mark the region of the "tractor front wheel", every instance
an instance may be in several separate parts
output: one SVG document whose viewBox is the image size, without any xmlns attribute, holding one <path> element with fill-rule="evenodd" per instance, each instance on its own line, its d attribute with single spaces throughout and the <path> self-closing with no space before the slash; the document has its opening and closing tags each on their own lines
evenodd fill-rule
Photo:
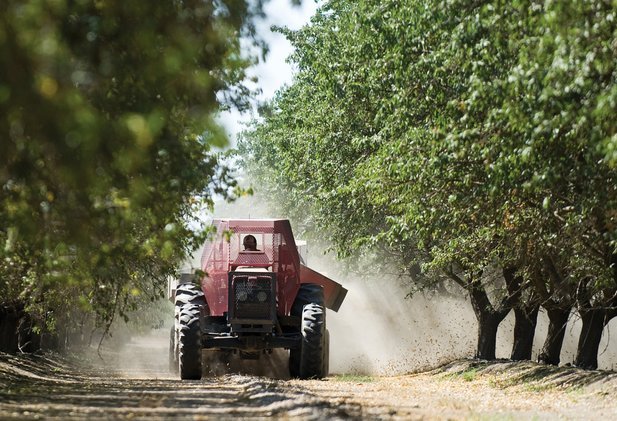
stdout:
<svg viewBox="0 0 617 421">
<path fill-rule="evenodd" d="M 322 378 L 327 375 L 324 371 L 325 367 L 324 362 L 324 348 L 326 336 L 325 321 L 325 312 L 323 306 L 315 303 L 304 305 L 301 330 L 302 336 L 300 359 L 299 376 L 301 379 Z"/>
<path fill-rule="evenodd" d="M 201 342 L 201 336 L 199 320 L 199 316 L 200 306 L 192 304 L 187 304 L 180 307 L 179 320 L 178 351 L 179 370 L 181 379 L 189 379 L 196 380 L 201 379 L 202 374 L 201 359 L 201 353 L 202 349 Z"/>
<path fill-rule="evenodd" d="M 295 377 L 303 379 L 316 378 L 322 378 L 328 375 L 329 338 L 326 327 L 323 286 L 315 284 L 302 284 L 291 309 L 291 315 L 300 317 L 301 321 L 299 328 L 301 335 L 301 343 L 299 348 L 290 350 L 289 369 L 291 377 Z"/>
</svg>

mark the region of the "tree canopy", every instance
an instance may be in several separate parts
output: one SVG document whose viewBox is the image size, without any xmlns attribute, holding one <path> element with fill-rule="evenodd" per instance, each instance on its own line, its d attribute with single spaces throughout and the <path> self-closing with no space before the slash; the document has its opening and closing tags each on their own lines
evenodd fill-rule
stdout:
<svg viewBox="0 0 617 421">
<path fill-rule="evenodd" d="M 125 314 L 136 301 L 159 298 L 178 261 L 204 237 L 195 229 L 198 212 L 210 205 L 213 193 L 232 194 L 235 184 L 211 147 L 226 145 L 226 136 L 214 117 L 221 107 L 245 107 L 251 93 L 244 83 L 246 69 L 256 61 L 240 49 L 242 36 L 261 46 L 254 32 L 253 19 L 262 13 L 262 2 L 228 0 L 216 1 L 5 1 L 0 20 L 0 274 L 3 306 L 19 305 L 49 321 L 78 309 L 95 312 L 107 322 L 118 312 Z"/>
<path fill-rule="evenodd" d="M 245 136 L 240 149 L 256 177 L 273 192 L 283 192 L 281 199 L 304 225 L 328 236 L 342 256 L 376 246 L 389 250 L 403 272 L 422 264 L 425 270 L 473 273 L 490 265 L 512 268 L 527 280 L 533 279 L 545 302 L 567 295 L 581 307 L 614 308 L 617 289 L 617 177 L 615 112 L 617 107 L 615 3 L 606 0 L 509 2 L 328 0 L 309 24 L 297 32 L 282 29 L 296 49 L 290 60 L 299 68 L 293 84 L 279 92 Z"/>
</svg>

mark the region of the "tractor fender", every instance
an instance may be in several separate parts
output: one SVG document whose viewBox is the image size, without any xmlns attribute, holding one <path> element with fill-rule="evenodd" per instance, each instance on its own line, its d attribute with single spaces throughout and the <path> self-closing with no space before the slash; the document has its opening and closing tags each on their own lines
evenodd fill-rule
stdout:
<svg viewBox="0 0 617 421">
<path fill-rule="evenodd" d="M 325 306 L 330 309 L 337 312 L 345 298 L 347 291 L 342 285 L 322 274 L 300 263 L 300 284 L 317 284 L 322 286 L 324 291 Z"/>
</svg>

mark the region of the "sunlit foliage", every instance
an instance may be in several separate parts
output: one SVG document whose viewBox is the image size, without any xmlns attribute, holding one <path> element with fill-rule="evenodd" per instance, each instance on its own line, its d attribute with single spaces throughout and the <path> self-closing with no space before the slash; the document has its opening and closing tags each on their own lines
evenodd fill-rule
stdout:
<svg viewBox="0 0 617 421">
<path fill-rule="evenodd" d="M 592 307 L 615 311 L 617 286 L 617 183 L 616 146 L 617 77 L 616 4 L 607 0 L 506 2 L 328 0 L 309 25 L 296 32 L 283 30 L 296 48 L 291 59 L 299 69 L 293 84 L 280 92 L 245 135 L 241 150 L 255 175 L 261 179 L 307 227 L 321 230 L 344 256 L 366 247 L 388 247 L 402 271 L 419 264 L 436 273 L 453 268 L 473 273 L 490 265 L 517 268 L 518 273 L 535 282 L 545 299 L 578 299 L 578 307 Z M 548 277 L 549 268 L 560 276 Z"/>
</svg>

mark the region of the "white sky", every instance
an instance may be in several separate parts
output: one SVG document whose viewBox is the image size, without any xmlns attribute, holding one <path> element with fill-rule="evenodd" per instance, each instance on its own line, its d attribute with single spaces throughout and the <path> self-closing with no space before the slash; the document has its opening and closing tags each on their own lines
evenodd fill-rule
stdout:
<svg viewBox="0 0 617 421">
<path fill-rule="evenodd" d="M 275 92 L 284 85 L 292 83 L 292 67 L 285 61 L 292 52 L 292 47 L 282 34 L 274 33 L 269 29 L 272 25 L 287 27 L 291 29 L 298 29 L 308 22 L 318 7 L 318 3 L 314 0 L 303 0 L 302 6 L 292 6 L 290 0 L 271 0 L 265 5 L 266 20 L 256 22 L 258 31 L 262 37 L 269 45 L 269 52 L 264 63 L 261 63 L 249 72 L 250 76 L 256 75 L 259 79 L 257 85 L 263 92 L 257 99 L 261 101 L 272 98 Z M 241 114 L 234 110 L 229 112 L 222 113 L 219 119 L 229 135 L 231 144 L 234 145 L 236 134 L 243 129 L 243 124 L 250 120 L 250 114 Z"/>
</svg>

